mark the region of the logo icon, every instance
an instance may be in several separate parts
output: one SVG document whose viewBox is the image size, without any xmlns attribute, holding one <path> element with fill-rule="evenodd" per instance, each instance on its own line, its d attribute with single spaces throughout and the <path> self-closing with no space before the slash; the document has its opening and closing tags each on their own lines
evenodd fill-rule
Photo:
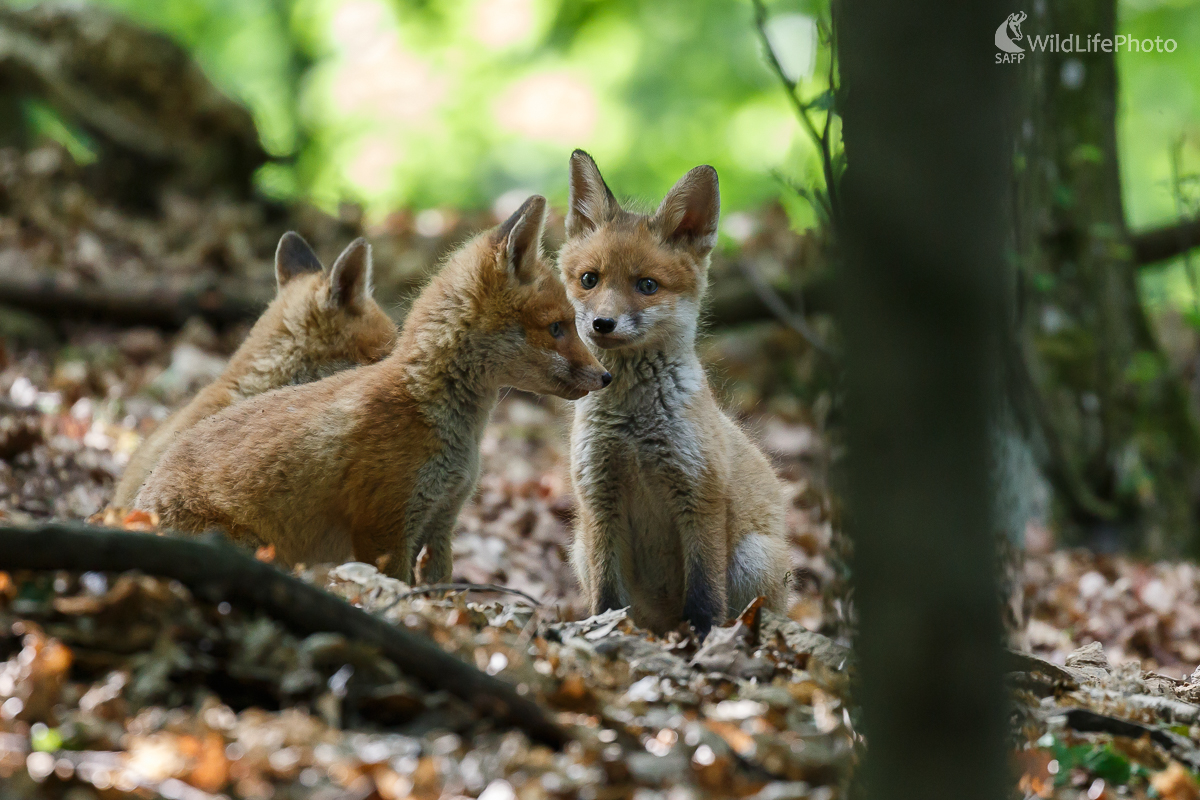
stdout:
<svg viewBox="0 0 1200 800">
<path fill-rule="evenodd" d="M 1005 21 L 997 28 L 995 35 L 995 44 L 1002 51 L 1009 53 L 1023 53 L 1024 49 L 1015 42 L 1022 38 L 1020 25 L 1028 16 L 1023 12 L 1016 12 L 1009 15 Z M 1010 29 L 1012 34 L 1010 37 Z"/>
</svg>

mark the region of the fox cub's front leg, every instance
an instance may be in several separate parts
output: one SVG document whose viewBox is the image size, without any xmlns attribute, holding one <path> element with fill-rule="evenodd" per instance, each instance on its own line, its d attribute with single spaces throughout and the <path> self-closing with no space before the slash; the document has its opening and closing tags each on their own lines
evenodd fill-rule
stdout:
<svg viewBox="0 0 1200 800">
<path fill-rule="evenodd" d="M 582 504 L 580 510 L 579 528 L 572 549 L 571 560 L 588 601 L 590 613 L 594 615 L 625 606 L 622 597 L 618 566 L 618 556 L 615 545 L 616 532 L 611 525 L 605 525 L 603 521 L 612 517 L 599 516 L 586 504 Z"/>
<path fill-rule="evenodd" d="M 723 624 L 726 620 L 728 591 L 726 570 L 727 552 L 723 513 L 708 511 L 704 513 L 686 511 L 678 517 L 679 533 L 683 551 L 685 588 L 683 618 L 694 628 L 699 639 L 703 640 L 713 627 Z"/>
<path fill-rule="evenodd" d="M 461 466 L 455 462 L 452 454 L 444 454 L 435 464 L 424 471 L 422 484 L 414 499 L 420 498 L 422 513 L 410 515 L 414 543 L 413 560 L 419 558 L 422 545 L 426 549 L 427 559 L 419 575 L 414 571 L 414 578 L 427 585 L 447 582 L 451 579 L 453 567 L 452 539 L 459 511 L 477 486 L 479 467 L 477 460 Z"/>
<path fill-rule="evenodd" d="M 381 526 L 372 528 L 360 527 L 353 532 L 352 537 L 353 551 L 357 560 L 373 565 L 386 575 L 408 584 L 412 584 L 412 570 L 411 537 L 398 527 Z"/>
<path fill-rule="evenodd" d="M 624 512 L 621 476 L 627 469 L 616 442 L 602 432 L 579 427 L 573 433 L 572 479 L 578 502 L 578 519 L 571 560 L 593 615 L 624 607 L 628 602 L 620 576 L 621 542 L 627 535 L 627 516 Z"/>
</svg>

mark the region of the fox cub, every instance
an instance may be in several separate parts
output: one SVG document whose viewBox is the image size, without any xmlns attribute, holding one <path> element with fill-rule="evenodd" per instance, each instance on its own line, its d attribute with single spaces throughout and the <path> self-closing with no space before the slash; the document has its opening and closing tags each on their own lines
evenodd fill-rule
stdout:
<svg viewBox="0 0 1200 800">
<path fill-rule="evenodd" d="M 285 385 L 315 380 L 350 366 L 378 361 L 389 353 L 397 336 L 396 326 L 372 299 L 369 247 L 361 238 L 347 246 L 328 273 L 304 239 L 292 231 L 281 236 L 274 259 L 278 292 L 220 376 L 184 407 L 166 419 L 135 451 L 115 491 L 112 506 L 130 508 L 140 487 L 177 436 L 203 419 L 240 400 Z"/>
<path fill-rule="evenodd" d="M 622 210 L 589 154 L 576 150 L 570 161 L 570 204 L 566 221 L 568 238 L 560 253 L 561 270 L 587 342 L 613 376 L 609 390 L 576 403 L 572 435 L 571 473 L 580 511 L 571 560 L 594 613 L 629 605 L 635 622 L 661 634 L 686 619 L 701 637 L 762 594 L 772 609 L 784 608 L 787 559 L 783 489 L 766 457 L 717 405 L 695 351 L 698 314 L 706 286 L 709 255 L 716 242 L 720 202 L 716 171 L 706 165 L 691 170 L 673 188 L 652 217 Z"/>
<path fill-rule="evenodd" d="M 394 352 L 386 359 L 309 384 L 284 388 L 244 401 L 195 426 L 168 451 L 137 497 L 137 508 L 158 512 L 165 527 L 194 532 L 221 526 L 234 538 L 274 545 L 285 562 L 343 561 L 351 556 L 411 583 L 417 554 L 426 546 L 429 559 L 421 577 L 427 582 L 442 582 L 451 574 L 451 536 L 459 509 L 477 485 L 483 429 L 504 385 L 576 400 L 611 380 L 575 333 L 575 312 L 557 275 L 540 254 L 546 200 L 535 195 L 500 227 L 481 234 L 457 251 L 415 301 Z"/>
</svg>

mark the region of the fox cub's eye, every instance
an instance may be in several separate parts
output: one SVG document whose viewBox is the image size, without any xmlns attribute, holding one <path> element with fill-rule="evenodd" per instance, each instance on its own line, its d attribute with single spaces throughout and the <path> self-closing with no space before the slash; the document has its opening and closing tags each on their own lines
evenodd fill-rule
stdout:
<svg viewBox="0 0 1200 800">
<path fill-rule="evenodd" d="M 657 291 L 658 287 L 657 281 L 651 278 L 642 278 L 637 281 L 636 286 L 637 291 L 645 295 L 649 295 L 653 294 Z"/>
<path fill-rule="evenodd" d="M 564 331 L 561 322 L 554 322 L 549 327 L 549 331 L 554 338 L 560 338 L 564 335 Z"/>
<path fill-rule="evenodd" d="M 580 281 L 583 288 L 588 289 L 594 288 L 598 282 L 598 274 L 594 272 L 586 272 L 581 276 Z"/>
</svg>

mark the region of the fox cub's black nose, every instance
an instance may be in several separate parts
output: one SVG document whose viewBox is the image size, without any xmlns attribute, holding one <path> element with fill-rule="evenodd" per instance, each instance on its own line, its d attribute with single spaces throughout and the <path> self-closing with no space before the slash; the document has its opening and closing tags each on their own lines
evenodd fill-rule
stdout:
<svg viewBox="0 0 1200 800">
<path fill-rule="evenodd" d="M 593 321 L 593 327 L 596 332 L 603 334 L 611 333 L 616 328 L 616 321 L 611 318 L 595 318 Z"/>
<path fill-rule="evenodd" d="M 601 377 L 601 382 L 603 387 L 607 386 L 611 383 L 612 379 L 611 373 L 605 372 Z"/>
</svg>

